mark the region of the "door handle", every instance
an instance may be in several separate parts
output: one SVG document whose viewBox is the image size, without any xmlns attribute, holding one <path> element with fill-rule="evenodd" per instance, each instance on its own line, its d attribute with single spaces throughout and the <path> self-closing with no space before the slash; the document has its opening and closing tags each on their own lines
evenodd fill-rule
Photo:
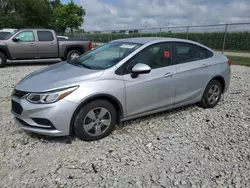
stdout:
<svg viewBox="0 0 250 188">
<path fill-rule="evenodd" d="M 205 68 L 209 66 L 206 64 L 204 64 L 200 67 Z"/>
<path fill-rule="evenodd" d="M 35 46 L 35 43 L 30 43 L 30 46 Z"/>
<path fill-rule="evenodd" d="M 170 77 L 174 75 L 174 73 L 173 72 L 169 72 L 165 74 L 164 77 Z"/>
</svg>

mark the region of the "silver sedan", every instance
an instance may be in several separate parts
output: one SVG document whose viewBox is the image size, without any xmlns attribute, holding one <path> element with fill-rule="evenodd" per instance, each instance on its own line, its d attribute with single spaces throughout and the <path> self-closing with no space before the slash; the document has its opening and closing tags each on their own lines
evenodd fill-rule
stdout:
<svg viewBox="0 0 250 188">
<path fill-rule="evenodd" d="M 53 136 L 63 136 L 75 133 L 81 140 L 90 141 L 101 139 L 109 135 L 114 129 L 116 124 L 123 121 L 191 104 L 198 103 L 205 108 L 212 108 L 217 105 L 221 97 L 228 89 L 230 82 L 231 68 L 230 70 L 231 61 L 226 57 L 199 43 L 193 41 L 173 38 L 132 38 L 112 41 L 88 52 L 75 59 L 58 63 L 34 72 L 27 76 L 16 85 L 12 94 L 12 112 L 16 121 L 24 131 Z"/>
</svg>

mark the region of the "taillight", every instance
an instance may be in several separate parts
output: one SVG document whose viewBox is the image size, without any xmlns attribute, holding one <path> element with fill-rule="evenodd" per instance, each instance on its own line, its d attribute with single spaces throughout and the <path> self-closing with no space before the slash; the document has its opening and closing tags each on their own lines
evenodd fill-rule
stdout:
<svg viewBox="0 0 250 188">
<path fill-rule="evenodd" d="M 228 60 L 228 65 L 231 66 L 232 64 L 232 62 L 229 58 Z"/>
<path fill-rule="evenodd" d="M 92 42 L 89 42 L 88 47 L 89 50 L 92 50 Z"/>
</svg>

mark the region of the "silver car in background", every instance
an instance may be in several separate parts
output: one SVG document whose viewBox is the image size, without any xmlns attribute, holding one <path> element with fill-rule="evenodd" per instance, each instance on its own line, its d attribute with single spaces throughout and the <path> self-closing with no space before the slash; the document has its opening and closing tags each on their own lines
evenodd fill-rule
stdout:
<svg viewBox="0 0 250 188">
<path fill-rule="evenodd" d="M 116 40 L 105 44 L 82 55 L 78 58 L 52 65 L 34 72 L 27 76 L 16 85 L 12 94 L 12 112 L 16 121 L 24 131 L 53 136 L 63 136 L 75 133 L 80 140 L 91 141 L 101 139 L 109 135 L 114 129 L 116 124 L 123 121 L 199 102 L 203 108 L 214 108 L 220 100 L 222 94 L 229 89 L 231 71 L 230 67 L 231 61 L 226 57 L 201 44 L 192 41 L 173 38 L 132 38 Z"/>
</svg>

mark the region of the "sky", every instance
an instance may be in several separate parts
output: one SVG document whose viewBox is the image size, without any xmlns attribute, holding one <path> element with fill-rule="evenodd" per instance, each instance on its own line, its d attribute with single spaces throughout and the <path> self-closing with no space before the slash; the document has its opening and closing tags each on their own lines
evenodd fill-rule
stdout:
<svg viewBox="0 0 250 188">
<path fill-rule="evenodd" d="M 250 0 L 73 0 L 85 9 L 86 14 L 82 28 L 87 31 L 108 30 L 134 29 L 154 27 L 169 26 L 193 25 L 227 23 L 244 22 L 250 22 Z M 63 0 L 64 4 L 70 0 Z"/>
</svg>

